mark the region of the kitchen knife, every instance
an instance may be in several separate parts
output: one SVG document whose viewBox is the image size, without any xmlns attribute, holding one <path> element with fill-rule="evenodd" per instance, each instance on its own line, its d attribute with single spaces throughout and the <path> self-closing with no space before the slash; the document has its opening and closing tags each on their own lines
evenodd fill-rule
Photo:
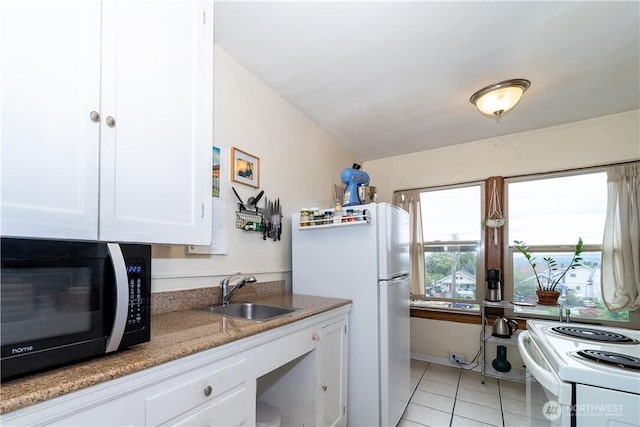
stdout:
<svg viewBox="0 0 640 427">
<path fill-rule="evenodd" d="M 282 224 L 282 207 L 279 202 L 279 198 L 278 200 L 278 216 L 279 220 L 278 233 L 278 240 L 281 240 Z"/>
<path fill-rule="evenodd" d="M 234 187 L 232 187 L 233 192 L 239 201 L 240 203 L 241 210 L 246 210 L 243 200 L 240 197 L 236 191 Z"/>
<path fill-rule="evenodd" d="M 273 241 L 277 241 L 280 225 L 280 219 L 278 215 L 279 205 L 279 198 L 278 198 L 275 203 L 273 209 L 271 219 L 272 217 L 273 229 L 272 231 L 273 235 Z"/>
<path fill-rule="evenodd" d="M 269 204 L 268 215 L 267 213 L 268 221 L 268 232 L 267 237 L 272 238 L 273 236 L 274 227 L 273 218 L 274 206 L 274 202 L 270 201 Z"/>
<path fill-rule="evenodd" d="M 265 197 L 264 204 L 264 209 L 262 215 L 263 218 L 262 221 L 264 225 L 263 230 L 263 240 L 266 240 L 269 234 L 269 230 L 270 224 L 268 220 L 269 216 L 269 202 L 267 197 Z"/>
</svg>

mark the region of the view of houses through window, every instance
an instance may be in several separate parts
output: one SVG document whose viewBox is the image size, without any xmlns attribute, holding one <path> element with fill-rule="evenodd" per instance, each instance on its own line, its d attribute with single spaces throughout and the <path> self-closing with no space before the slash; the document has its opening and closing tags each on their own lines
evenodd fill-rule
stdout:
<svg viewBox="0 0 640 427">
<path fill-rule="evenodd" d="M 427 297 L 440 298 L 450 300 L 471 300 L 467 302 L 451 302 L 448 306 L 459 308 L 472 308 L 476 299 L 476 270 L 477 256 L 476 245 L 468 245 L 464 246 L 425 246 L 425 293 Z"/>
<path fill-rule="evenodd" d="M 483 190 L 484 184 L 476 183 L 463 186 L 450 187 L 424 191 L 420 193 L 424 247 L 425 273 L 425 287 L 424 296 L 420 296 L 422 300 L 413 304 L 430 307 L 479 310 L 478 300 L 484 296 L 477 289 L 477 271 L 482 271 L 483 260 L 478 256 L 481 242 L 482 230 L 481 226 Z"/>
<path fill-rule="evenodd" d="M 503 270 L 503 300 L 530 304 L 515 307 L 518 314 L 532 317 L 558 316 L 558 306 L 536 305 L 538 283 L 531 265 L 515 247 L 514 240 L 525 242 L 536 263 L 536 272 L 542 283 L 559 278 L 570 263 L 579 237 L 583 240 L 582 260 L 579 266 L 568 271 L 559 281 L 556 288 L 561 294 L 559 301 L 561 308 L 569 308 L 573 319 L 590 319 L 607 322 L 629 321 L 629 311 L 611 312 L 605 308 L 601 292 L 601 252 L 607 200 L 607 176 L 603 168 L 505 179 L 505 221 L 504 232 L 505 252 Z M 480 300 L 484 298 L 483 207 L 485 184 L 481 182 L 462 185 L 419 190 L 422 218 L 425 270 L 424 295 L 413 295 L 412 305 L 448 309 L 478 310 Z M 557 268 L 549 272 L 544 257 L 555 259 Z"/>
<path fill-rule="evenodd" d="M 511 267 L 507 268 L 513 280 L 513 301 L 535 303 L 537 283 L 532 267 L 522 254 L 515 248 L 514 241 L 525 241 L 534 260 L 538 276 L 543 284 L 559 278 L 571 261 L 578 239 L 582 238 L 584 244 L 580 266 L 569 270 L 560 280 L 555 290 L 561 293 L 559 302 L 563 308 L 571 309 L 571 318 L 595 319 L 613 321 L 629 321 L 629 311 L 611 312 L 606 309 L 601 296 L 601 247 L 603 236 L 607 197 L 607 177 L 604 171 L 590 171 L 578 174 L 540 177 L 524 180 L 505 180 L 507 193 L 507 225 Z M 558 308 L 539 306 L 533 307 L 518 307 L 520 314 L 557 316 Z M 556 261 L 557 269 L 549 271 L 544 260 L 549 256 Z"/>
</svg>

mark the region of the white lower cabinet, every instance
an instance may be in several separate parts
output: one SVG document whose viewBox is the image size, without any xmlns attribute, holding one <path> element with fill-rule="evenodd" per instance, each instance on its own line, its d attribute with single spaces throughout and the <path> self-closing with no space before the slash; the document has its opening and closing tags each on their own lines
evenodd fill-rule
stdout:
<svg viewBox="0 0 640 427">
<path fill-rule="evenodd" d="M 326 426 L 333 425 L 346 425 L 346 406 L 347 328 L 349 305 L 229 344 L 190 356 L 3 415 L 1 421 L 4 426 L 41 425 L 78 426 L 111 425 L 182 426 L 251 426 L 256 424 L 256 402 L 264 402 L 281 413 L 282 425 Z"/>
<path fill-rule="evenodd" d="M 348 345 L 346 320 L 342 319 L 338 321 L 322 327 L 318 349 L 318 361 L 319 369 L 317 369 L 319 378 L 318 385 L 318 410 L 317 425 L 324 426 L 346 426 L 347 417 L 346 412 L 347 376 L 347 349 Z"/>
<path fill-rule="evenodd" d="M 342 316 L 326 322 L 309 332 L 314 345 L 311 349 L 277 368 L 257 378 L 257 401 L 280 411 L 282 425 L 309 426 L 345 426 L 347 418 L 347 363 L 348 359 L 347 348 L 347 316 Z"/>
</svg>

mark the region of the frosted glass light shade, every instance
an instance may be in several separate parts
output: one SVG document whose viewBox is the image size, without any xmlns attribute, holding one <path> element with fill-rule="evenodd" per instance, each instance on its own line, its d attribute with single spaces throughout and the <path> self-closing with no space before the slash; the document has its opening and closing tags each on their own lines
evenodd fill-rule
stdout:
<svg viewBox="0 0 640 427">
<path fill-rule="evenodd" d="M 474 104 L 478 109 L 482 113 L 499 119 L 503 114 L 513 108 L 520 100 L 524 92 L 530 87 L 530 81 L 523 79 L 512 79 L 488 86 L 478 91 L 470 98 L 470 102 Z"/>
</svg>

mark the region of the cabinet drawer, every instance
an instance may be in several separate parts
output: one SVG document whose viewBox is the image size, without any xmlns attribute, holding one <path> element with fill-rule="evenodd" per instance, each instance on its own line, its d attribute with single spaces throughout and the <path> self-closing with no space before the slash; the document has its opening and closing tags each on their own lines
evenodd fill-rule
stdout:
<svg viewBox="0 0 640 427">
<path fill-rule="evenodd" d="M 252 352 L 254 354 L 251 365 L 254 375 L 258 377 L 270 371 L 275 367 L 281 366 L 298 357 L 313 350 L 316 346 L 320 338 L 318 328 L 310 328 L 291 333 L 261 345 L 259 349 L 253 349 Z"/>
<path fill-rule="evenodd" d="M 249 389 L 243 384 L 219 396 L 210 403 L 204 405 L 193 413 L 187 414 L 184 417 L 167 422 L 167 426 L 216 426 L 227 427 L 249 425 L 252 418 L 252 413 L 255 409 L 254 400 L 249 394 Z"/>
<path fill-rule="evenodd" d="M 217 397 L 246 382 L 245 357 L 233 357 L 221 362 L 183 374 L 178 378 L 165 382 L 158 387 L 158 393 L 146 399 L 145 408 L 147 425 L 157 425 L 163 423 L 207 402 L 213 402 Z"/>
</svg>

